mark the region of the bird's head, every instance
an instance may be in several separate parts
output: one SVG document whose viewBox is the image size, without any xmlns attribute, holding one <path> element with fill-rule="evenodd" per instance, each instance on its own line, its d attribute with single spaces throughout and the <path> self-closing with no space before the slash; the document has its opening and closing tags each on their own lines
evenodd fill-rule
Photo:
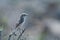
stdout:
<svg viewBox="0 0 60 40">
<path fill-rule="evenodd" d="M 24 17 L 29 15 L 26 13 L 22 13 L 21 17 Z"/>
</svg>

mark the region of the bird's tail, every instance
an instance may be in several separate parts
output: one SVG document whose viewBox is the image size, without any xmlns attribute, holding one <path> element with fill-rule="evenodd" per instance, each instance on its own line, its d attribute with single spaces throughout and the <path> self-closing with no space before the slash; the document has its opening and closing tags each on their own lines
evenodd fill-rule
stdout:
<svg viewBox="0 0 60 40">
<path fill-rule="evenodd" d="M 16 24 L 16 28 L 21 24 L 18 24 L 20 23 Z"/>
</svg>

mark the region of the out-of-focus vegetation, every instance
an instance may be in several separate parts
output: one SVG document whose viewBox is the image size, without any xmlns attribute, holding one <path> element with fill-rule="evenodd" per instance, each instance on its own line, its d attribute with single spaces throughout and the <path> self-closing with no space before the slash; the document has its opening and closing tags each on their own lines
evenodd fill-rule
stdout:
<svg viewBox="0 0 60 40">
<path fill-rule="evenodd" d="M 28 18 L 26 19 L 26 22 L 25 25 L 24 24 L 22 28 L 24 28 L 25 26 L 28 26 L 29 27 L 28 29 L 29 29 L 28 31 L 25 32 L 26 34 L 24 34 L 25 37 L 26 35 L 30 37 L 27 37 L 27 40 L 36 40 L 37 39 L 37 36 L 39 33 L 37 32 L 40 31 L 41 28 L 40 28 L 40 21 L 39 21 L 43 13 L 44 14 L 47 11 L 47 8 L 48 8 L 47 6 L 49 5 L 49 3 L 55 3 L 56 2 L 56 3 L 60 3 L 60 0 L 0 0 L 0 23 L 3 23 L 2 26 L 0 26 L 0 29 L 2 31 L 2 34 L 1 33 L 2 37 L 1 38 L 2 38 L 2 40 L 8 40 L 8 37 L 10 33 L 14 30 L 15 30 L 16 23 L 18 23 L 18 20 L 19 20 L 20 15 L 22 12 L 25 12 L 29 14 Z M 37 28 L 37 29 L 34 29 L 34 28 Z M 30 32 L 29 30 L 31 30 Z M 27 35 L 28 33 L 29 35 Z M 34 39 L 35 37 L 36 39 Z M 13 39 L 16 40 L 16 39 Z M 34 26 L 32 27 L 32 26 Z M 36 26 L 38 26 L 36 27 Z M 37 30 L 39 30 L 37 31 Z M 30 36 L 30 35 L 32 35 Z M 34 36 L 32 37 L 32 36 Z M 30 20 L 30 21 L 29 20 Z M 35 33 L 36 33 L 36 34 Z M 37 34 L 38 33 L 38 34 Z"/>
</svg>

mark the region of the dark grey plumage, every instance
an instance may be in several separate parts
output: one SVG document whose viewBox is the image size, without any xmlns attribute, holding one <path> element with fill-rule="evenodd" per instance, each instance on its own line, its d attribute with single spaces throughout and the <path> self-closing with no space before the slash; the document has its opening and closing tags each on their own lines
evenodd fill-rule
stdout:
<svg viewBox="0 0 60 40">
<path fill-rule="evenodd" d="M 20 18 L 19 22 L 16 26 L 16 28 L 21 24 L 24 22 L 24 17 L 28 15 L 29 14 L 23 13 Z M 17 31 L 14 31 L 11 35 L 10 33 L 8 40 L 10 40 L 13 35 L 18 36 L 14 33 Z M 22 35 L 24 31 L 23 31 L 20 36 Z"/>
<path fill-rule="evenodd" d="M 24 22 L 25 15 L 26 16 L 28 15 L 25 13 L 21 15 L 19 22 L 16 26 L 16 28 L 21 24 Z"/>
</svg>

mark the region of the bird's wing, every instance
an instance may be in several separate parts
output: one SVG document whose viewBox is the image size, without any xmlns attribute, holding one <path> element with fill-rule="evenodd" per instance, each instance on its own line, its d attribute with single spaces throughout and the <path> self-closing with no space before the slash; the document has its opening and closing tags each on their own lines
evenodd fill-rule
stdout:
<svg viewBox="0 0 60 40">
<path fill-rule="evenodd" d="M 20 22 L 16 25 L 16 28 L 21 24 L 24 22 L 24 18 L 22 18 L 18 21 Z"/>
</svg>

